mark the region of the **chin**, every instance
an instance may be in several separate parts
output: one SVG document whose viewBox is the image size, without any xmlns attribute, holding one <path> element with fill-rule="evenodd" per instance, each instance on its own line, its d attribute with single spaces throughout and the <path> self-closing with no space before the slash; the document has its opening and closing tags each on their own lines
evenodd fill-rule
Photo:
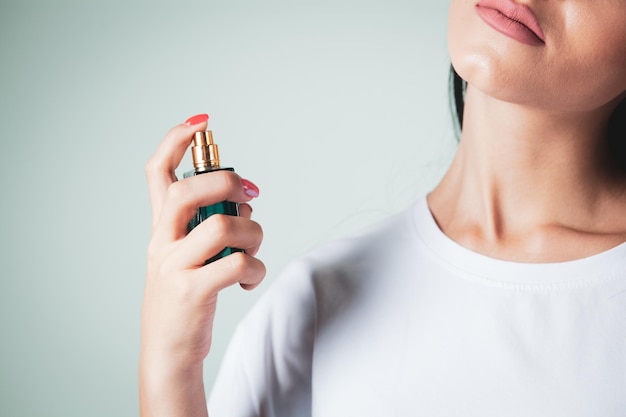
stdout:
<svg viewBox="0 0 626 417">
<path fill-rule="evenodd" d="M 494 54 L 480 53 L 456 55 L 451 52 L 451 62 L 456 72 L 473 88 L 485 95 L 500 101 L 539 109 L 554 110 L 567 103 L 565 99 L 560 93 L 557 98 L 549 96 L 551 89 L 544 85 L 543 81 L 540 77 L 543 71 L 529 71 L 518 67 L 510 68 L 501 60 L 494 58 Z"/>
<path fill-rule="evenodd" d="M 465 54 L 461 57 L 455 56 L 451 53 L 451 61 L 455 70 L 468 84 L 486 94 L 500 100 L 508 101 L 515 100 L 516 95 L 510 90 L 521 90 L 514 87 L 519 82 L 505 71 L 501 70 L 496 62 L 486 54 Z"/>
<path fill-rule="evenodd" d="M 477 24 L 468 19 L 467 28 L 463 27 L 463 23 L 455 22 L 454 30 L 449 27 L 448 34 L 448 46 L 451 62 L 457 73 L 470 85 L 484 94 L 499 100 L 529 106 L 548 107 L 558 104 L 545 94 L 549 91 L 545 87 L 545 75 L 548 71 L 541 70 L 542 63 L 540 58 L 534 50 L 529 51 L 527 46 L 519 46 L 507 40 L 488 38 Z"/>
<path fill-rule="evenodd" d="M 608 70 L 602 71 L 602 66 L 592 78 L 586 73 L 579 72 L 576 68 L 551 65 L 531 54 L 525 55 L 494 42 L 486 42 L 470 36 L 449 36 L 448 44 L 451 62 L 457 73 L 473 88 L 485 95 L 501 101 L 555 113 L 577 113 L 593 111 L 611 104 L 620 94 L 626 94 L 624 82 Z"/>
</svg>

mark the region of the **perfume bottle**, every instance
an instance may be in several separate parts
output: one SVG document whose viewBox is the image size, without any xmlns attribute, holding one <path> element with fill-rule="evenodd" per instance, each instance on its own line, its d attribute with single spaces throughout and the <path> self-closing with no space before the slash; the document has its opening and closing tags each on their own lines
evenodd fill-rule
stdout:
<svg viewBox="0 0 626 417">
<path fill-rule="evenodd" d="M 221 167 L 219 158 L 218 147 L 213 141 L 212 133 L 210 130 L 195 132 L 191 149 L 194 170 L 184 173 L 185 178 L 197 175 L 210 173 L 221 170 L 234 171 L 234 169 L 229 167 Z M 239 215 L 238 204 L 233 202 L 225 201 L 216 204 L 199 208 L 194 216 L 188 224 L 188 231 L 190 231 L 213 214 L 223 214 L 237 216 Z M 240 249 L 227 247 L 206 261 L 205 264 L 210 263 L 234 252 L 244 252 Z"/>
</svg>

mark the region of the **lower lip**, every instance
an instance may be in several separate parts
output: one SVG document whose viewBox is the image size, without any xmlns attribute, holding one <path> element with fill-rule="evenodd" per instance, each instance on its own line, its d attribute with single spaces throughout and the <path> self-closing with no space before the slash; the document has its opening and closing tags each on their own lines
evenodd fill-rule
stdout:
<svg viewBox="0 0 626 417">
<path fill-rule="evenodd" d="M 525 44 L 533 46 L 541 46 L 545 43 L 540 39 L 528 28 L 524 25 L 507 17 L 495 9 L 485 7 L 477 6 L 476 9 L 477 14 L 491 27 L 497 31 L 513 39 Z"/>
</svg>

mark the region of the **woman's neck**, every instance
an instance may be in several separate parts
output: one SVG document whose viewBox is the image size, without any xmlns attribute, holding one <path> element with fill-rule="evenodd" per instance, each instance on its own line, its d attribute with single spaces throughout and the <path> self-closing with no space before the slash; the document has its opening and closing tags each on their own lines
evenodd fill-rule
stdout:
<svg viewBox="0 0 626 417">
<path fill-rule="evenodd" d="M 581 257 L 609 248 L 626 239 L 626 224 L 617 213 L 626 208 L 626 183 L 612 164 L 604 138 L 606 123 L 611 111 L 610 107 L 587 113 L 571 114 L 555 114 L 500 101 L 485 95 L 470 86 L 467 91 L 463 133 L 457 154 L 447 174 L 429 197 L 429 204 L 437 221 L 444 232 L 461 244 L 484 254 L 511 260 L 537 262 L 559 261 Z M 572 248 L 566 242 L 576 242 Z"/>
</svg>

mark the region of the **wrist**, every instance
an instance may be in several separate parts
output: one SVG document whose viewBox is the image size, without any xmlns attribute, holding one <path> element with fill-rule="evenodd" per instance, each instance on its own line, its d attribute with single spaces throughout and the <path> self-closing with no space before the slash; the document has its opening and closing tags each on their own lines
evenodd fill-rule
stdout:
<svg viewBox="0 0 626 417">
<path fill-rule="evenodd" d="M 140 356 L 139 365 L 139 370 L 141 378 L 147 378 L 148 381 L 155 380 L 184 379 L 202 379 L 203 367 L 203 362 L 173 355 L 161 354 L 157 352 L 149 352 L 143 351 Z"/>
<path fill-rule="evenodd" d="M 206 402 L 203 379 L 203 368 L 202 363 L 187 363 L 179 361 L 169 361 L 150 359 L 144 356 L 140 358 L 139 369 L 139 380 L 141 416 L 144 417 L 203 415 L 206 411 Z"/>
</svg>

